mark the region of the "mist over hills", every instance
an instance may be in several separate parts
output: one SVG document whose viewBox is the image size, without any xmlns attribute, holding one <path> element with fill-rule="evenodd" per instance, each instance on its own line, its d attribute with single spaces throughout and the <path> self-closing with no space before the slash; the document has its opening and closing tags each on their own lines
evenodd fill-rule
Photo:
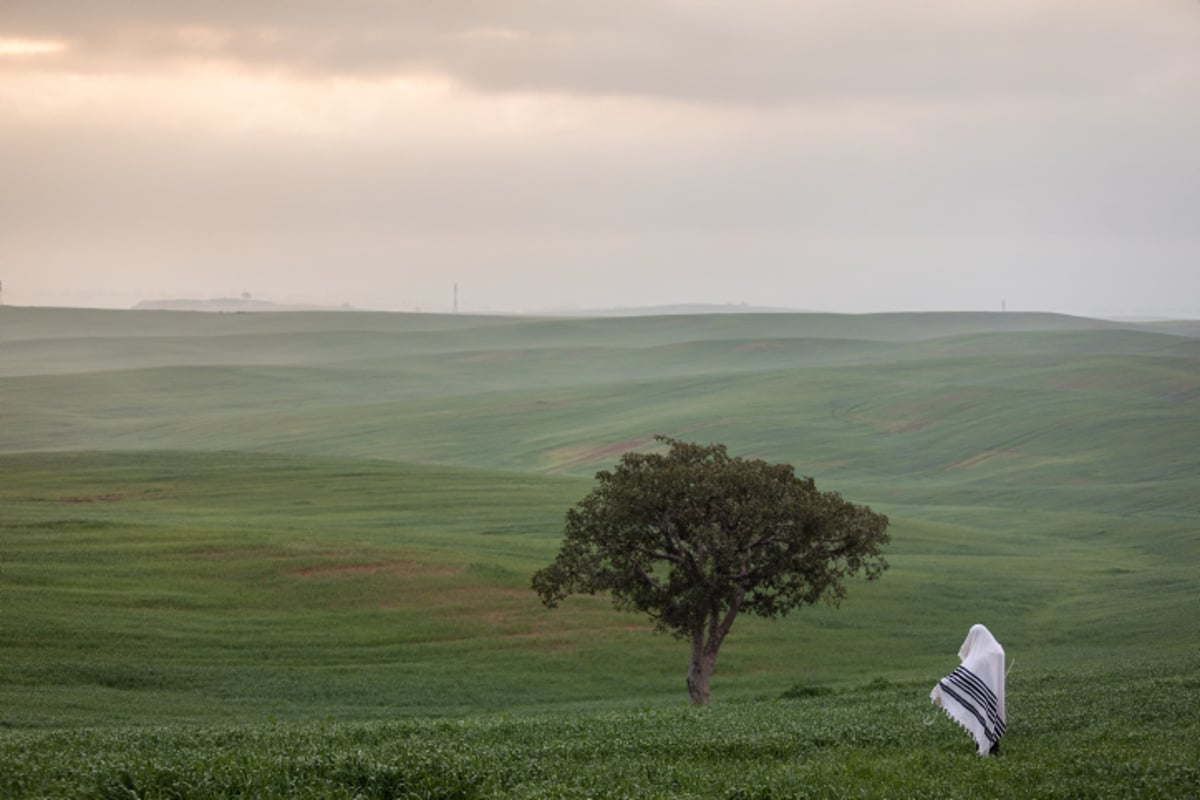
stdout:
<svg viewBox="0 0 1200 800">
<path fill-rule="evenodd" d="M 734 304 L 681 303 L 667 305 L 577 309 L 553 309 L 535 312 L 470 312 L 498 316 L 592 317 L 765 313 L 806 313 L 796 309 L 781 307 L 756 306 L 743 303 Z M 314 311 L 373 311 L 348 305 L 332 306 L 309 304 L 281 303 L 244 296 L 201 299 L 191 298 L 143 300 L 133 306 L 133 310 L 161 310 L 227 312 L 251 312 L 256 311 L 275 312 Z M 404 312 L 377 312 L 382 313 L 408 313 Z"/>
<path fill-rule="evenodd" d="M 992 318 L 998 312 L 984 311 L 922 311 L 848 313 L 731 303 L 678 303 L 665 305 L 511 312 L 465 311 L 460 316 L 472 318 L 558 318 L 571 319 L 674 316 L 683 317 L 714 315 L 801 315 L 820 319 L 849 318 L 925 317 L 930 319 L 964 317 Z M 133 311 L 188 311 L 218 313 L 287 312 L 354 312 L 368 314 L 385 314 L 439 316 L 445 313 L 460 317 L 459 311 L 439 312 L 386 311 L 352 306 L 348 303 L 336 306 L 274 302 L 245 295 L 239 297 L 189 298 L 143 300 L 132 306 Z M 1099 324 L 1116 323 L 1142 329 L 1187 336 L 1200 336 L 1200 319 L 1162 316 L 1085 316 L 1042 311 L 1001 311 L 996 318 L 998 329 L 1009 327 L 1021 328 L 1023 323 L 1014 321 L 1035 318 L 1067 318 L 1092 321 Z"/>
<path fill-rule="evenodd" d="M 378 312 L 204 313 L 5 308 L 0 316 L 1 365 L 11 423 L 3 439 L 4 450 L 112 449 L 131 446 L 190 450 L 243 449 L 367 457 L 523 470 L 584 473 L 617 457 L 612 448 L 646 443 L 654 433 L 688 433 L 780 460 L 827 463 L 828 473 L 891 484 L 894 472 L 913 474 L 960 461 L 977 465 L 959 476 L 978 481 L 999 466 L 1018 482 L 1054 464 L 1094 462 L 1110 475 L 1159 474 L 1166 451 L 1186 462 L 1187 427 L 1192 419 L 1186 400 L 1200 391 L 1198 328 L 1188 323 L 1134 324 L 1050 314 L 1007 312 L 847 315 L 790 313 L 678 314 L 574 318 Z M 1160 440 L 1168 450 L 1137 452 Z"/>
</svg>

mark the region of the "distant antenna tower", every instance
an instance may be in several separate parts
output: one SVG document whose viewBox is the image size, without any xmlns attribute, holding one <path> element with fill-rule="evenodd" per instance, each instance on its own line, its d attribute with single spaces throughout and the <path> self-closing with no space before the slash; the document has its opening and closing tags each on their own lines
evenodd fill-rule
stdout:
<svg viewBox="0 0 1200 800">
<path fill-rule="evenodd" d="M 4 305 L 3 304 L 3 285 L 1 280 L 0 282 L 0 306 Z"/>
<path fill-rule="evenodd" d="M 458 312 L 458 285 L 456 281 L 453 286 L 453 311 L 456 315 Z"/>
</svg>

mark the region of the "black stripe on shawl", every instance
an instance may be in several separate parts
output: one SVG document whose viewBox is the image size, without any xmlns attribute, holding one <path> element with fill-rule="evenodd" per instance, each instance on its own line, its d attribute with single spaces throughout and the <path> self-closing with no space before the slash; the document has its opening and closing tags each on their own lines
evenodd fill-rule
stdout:
<svg viewBox="0 0 1200 800">
<path fill-rule="evenodd" d="M 943 691 L 956 701 L 966 710 L 973 715 L 984 729 L 984 734 L 988 741 L 994 744 L 1000 737 L 987 722 L 973 703 L 964 697 L 960 695 L 944 680 L 939 684 Z"/>
<path fill-rule="evenodd" d="M 990 687 L 977 676 L 965 667 L 961 666 L 954 670 L 948 678 L 960 682 L 966 690 L 971 691 L 983 701 L 995 708 L 997 701 L 997 697 Z"/>
<path fill-rule="evenodd" d="M 989 702 L 985 701 L 981 702 L 977 695 L 957 681 L 944 681 L 943 686 L 952 685 L 963 692 L 965 696 L 970 698 L 970 705 L 973 711 L 979 711 L 977 715 L 984 726 L 995 728 L 1000 736 L 1005 732 L 1005 723 L 999 716 L 994 706 Z M 956 699 L 963 703 L 965 699 L 956 694 Z M 980 715 L 986 714 L 986 722 Z"/>
<path fill-rule="evenodd" d="M 960 666 L 953 671 L 943 682 L 950 682 L 971 696 L 975 701 L 975 705 L 986 711 L 988 720 L 997 730 L 1001 736 L 1006 728 L 1004 721 L 999 717 L 997 698 L 994 692 L 976 675 L 964 667 Z M 981 724 L 987 726 L 987 722 L 980 718 Z"/>
</svg>

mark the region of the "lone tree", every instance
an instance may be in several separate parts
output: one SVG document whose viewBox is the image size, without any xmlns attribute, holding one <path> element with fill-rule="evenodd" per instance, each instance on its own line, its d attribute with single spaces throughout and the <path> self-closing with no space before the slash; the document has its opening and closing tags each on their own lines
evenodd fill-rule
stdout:
<svg viewBox="0 0 1200 800">
<path fill-rule="evenodd" d="M 567 512 L 563 545 L 554 562 L 534 574 L 531 585 L 550 609 L 571 594 L 610 591 L 616 608 L 648 613 L 659 630 L 691 642 L 687 684 L 692 705 L 707 705 L 717 653 L 740 611 L 775 619 L 799 606 L 825 600 L 836 606 L 846 596 L 843 579 L 864 570 L 868 579 L 877 579 L 888 565 L 879 551 L 889 541 L 887 517 L 846 501 L 838 493 L 817 491 L 813 479 L 797 477 L 790 465 L 730 457 L 722 444 L 703 446 L 658 436 L 670 449 L 666 454 L 625 453 L 614 470 L 597 472 L 598 486 Z"/>
</svg>

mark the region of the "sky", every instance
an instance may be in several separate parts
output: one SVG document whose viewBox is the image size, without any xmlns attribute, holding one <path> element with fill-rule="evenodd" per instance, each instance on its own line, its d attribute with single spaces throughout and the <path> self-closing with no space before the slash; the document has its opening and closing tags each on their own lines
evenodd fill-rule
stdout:
<svg viewBox="0 0 1200 800">
<path fill-rule="evenodd" d="M 1087 315 L 1200 317 L 1200 0 L 726 0 L 85 0 L 0 0 L 0 301 L 7 305 L 129 308 L 141 300 L 249 296 L 280 303 L 414 311 L 515 312 L 562 312 L 684 304 L 727 304 L 835 312 L 1033 310 Z"/>
</svg>

